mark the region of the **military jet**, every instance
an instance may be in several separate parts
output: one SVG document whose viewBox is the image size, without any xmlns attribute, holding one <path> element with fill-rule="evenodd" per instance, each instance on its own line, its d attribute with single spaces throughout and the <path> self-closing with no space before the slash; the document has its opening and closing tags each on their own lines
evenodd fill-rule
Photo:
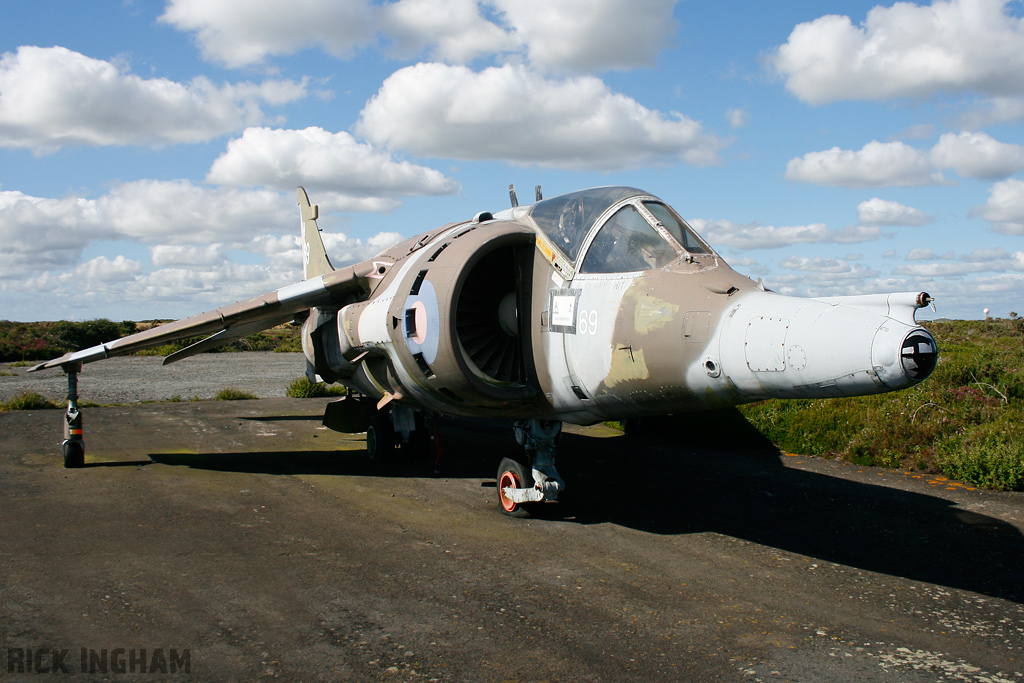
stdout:
<svg viewBox="0 0 1024 683">
<path fill-rule="evenodd" d="M 318 209 L 298 187 L 304 263 L 303 282 L 42 363 L 32 370 L 60 367 L 69 375 L 69 402 L 63 447 L 65 467 L 81 466 L 85 458 L 76 383 L 82 364 L 194 337 L 206 338 L 164 358 L 168 364 L 286 322 L 300 321 L 309 378 L 348 386 L 350 395 L 328 405 L 323 424 L 340 431 L 365 432 L 370 457 L 383 457 L 398 444 L 426 443 L 434 415 L 509 418 L 524 452 L 519 459 L 503 458 L 497 472 L 500 511 L 522 517 L 540 502 L 555 501 L 566 487 L 555 466 L 555 442 L 563 422 L 580 424 L 704 410 L 771 398 L 819 398 L 864 395 L 898 390 L 924 381 L 936 366 L 938 350 L 934 338 L 914 321 L 916 310 L 932 302 L 925 292 L 815 298 L 785 297 L 738 273 L 665 202 L 635 187 L 611 186 L 584 190 L 546 199 L 521 207 L 511 186 L 511 208 L 451 223 L 410 238 L 365 261 L 335 270 L 326 253 L 317 223 Z"/>
</svg>

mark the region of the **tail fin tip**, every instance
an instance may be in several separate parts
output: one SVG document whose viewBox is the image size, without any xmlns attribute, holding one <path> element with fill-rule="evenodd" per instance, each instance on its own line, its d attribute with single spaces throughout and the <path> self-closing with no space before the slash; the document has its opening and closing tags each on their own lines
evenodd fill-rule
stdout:
<svg viewBox="0 0 1024 683">
<path fill-rule="evenodd" d="M 301 237 L 303 245 L 303 278 L 307 279 L 328 273 L 334 270 L 327 255 L 317 222 L 318 217 L 318 206 L 311 204 L 304 188 L 300 186 L 297 190 L 297 198 L 300 210 L 302 224 L 301 229 Z"/>
</svg>

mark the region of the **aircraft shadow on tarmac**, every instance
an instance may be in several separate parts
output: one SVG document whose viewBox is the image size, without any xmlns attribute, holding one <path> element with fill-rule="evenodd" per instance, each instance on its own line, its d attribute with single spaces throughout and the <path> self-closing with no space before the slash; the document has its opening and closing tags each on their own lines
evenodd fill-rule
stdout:
<svg viewBox="0 0 1024 683">
<path fill-rule="evenodd" d="M 559 470 L 570 486 L 565 503 L 541 507 L 548 517 L 584 524 L 612 523 L 656 534 L 685 534 L 714 532 L 833 563 L 979 593 L 1024 604 L 1024 536 L 1014 526 L 994 518 L 956 508 L 944 498 L 784 467 L 781 453 L 761 437 L 736 411 L 720 416 L 713 431 L 703 415 L 682 416 L 640 435 L 606 439 L 563 433 L 559 445 Z M 363 450 L 290 453 L 153 454 L 153 461 L 204 469 L 275 474 L 329 474 L 353 476 L 419 477 L 434 474 L 433 458 L 398 458 L 386 463 L 368 461 Z M 480 478 L 493 487 L 494 469 L 499 457 L 518 452 L 508 426 L 495 435 L 496 424 L 455 421 L 445 423 L 445 456 L 441 471 L 445 478 Z"/>
</svg>

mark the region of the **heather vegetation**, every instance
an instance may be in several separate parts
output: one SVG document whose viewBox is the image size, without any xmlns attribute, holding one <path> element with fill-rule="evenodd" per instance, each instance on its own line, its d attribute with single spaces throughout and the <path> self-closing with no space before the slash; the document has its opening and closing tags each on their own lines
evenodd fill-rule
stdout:
<svg viewBox="0 0 1024 683">
<path fill-rule="evenodd" d="M 1014 318 L 982 321 L 940 321 L 924 324 L 936 337 L 940 350 L 939 364 L 930 379 L 910 390 L 861 398 L 800 401 L 771 400 L 739 408 L 751 424 L 779 448 L 787 452 L 844 458 L 858 464 L 936 472 L 981 486 L 1007 490 L 1024 490 L 1024 434 L 1017 427 L 1024 422 L 1024 320 Z"/>
</svg>

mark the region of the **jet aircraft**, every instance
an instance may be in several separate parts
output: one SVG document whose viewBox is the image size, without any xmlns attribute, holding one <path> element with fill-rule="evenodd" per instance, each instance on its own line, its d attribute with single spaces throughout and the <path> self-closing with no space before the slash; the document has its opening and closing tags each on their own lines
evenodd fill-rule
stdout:
<svg viewBox="0 0 1024 683">
<path fill-rule="evenodd" d="M 309 378 L 348 386 L 350 395 L 328 405 L 323 424 L 340 431 L 365 433 L 370 457 L 383 457 L 398 444 L 429 443 L 429 426 L 439 414 L 510 419 L 524 452 L 520 459 L 503 458 L 497 472 L 500 511 L 525 517 L 538 502 L 555 501 L 566 486 L 555 466 L 555 441 L 563 422 L 581 424 L 703 410 L 772 398 L 822 398 L 872 394 L 902 389 L 923 381 L 936 366 L 938 350 L 934 338 L 915 321 L 916 310 L 932 302 L 925 292 L 810 298 L 783 296 L 737 272 L 665 202 L 635 187 L 596 187 L 543 200 L 538 186 L 534 205 L 520 206 L 510 186 L 511 208 L 451 223 L 410 238 L 365 261 L 335 270 L 326 253 L 317 223 L 318 209 L 298 187 L 305 278 L 296 284 L 42 363 L 32 370 L 60 367 L 68 374 L 69 392 L 63 449 L 66 468 L 84 463 L 81 415 L 77 405 L 77 376 L 82 364 L 194 337 L 205 338 L 165 358 L 168 364 L 283 323 L 300 321 Z"/>
</svg>

